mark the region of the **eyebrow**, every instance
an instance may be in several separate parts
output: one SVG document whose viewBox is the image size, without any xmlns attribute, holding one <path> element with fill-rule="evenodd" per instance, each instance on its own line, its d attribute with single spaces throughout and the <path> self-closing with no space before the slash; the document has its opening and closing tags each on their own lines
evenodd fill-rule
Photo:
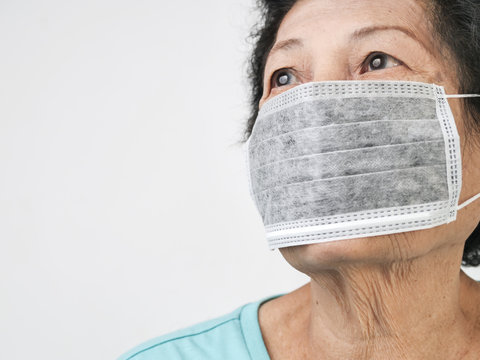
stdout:
<svg viewBox="0 0 480 360">
<path fill-rule="evenodd" d="M 359 40 L 359 39 L 367 37 L 375 32 L 380 31 L 391 30 L 395 30 L 399 31 L 403 33 L 414 40 L 418 43 L 427 51 L 432 55 L 434 54 L 432 52 L 413 32 L 406 28 L 401 26 L 381 25 L 371 26 L 360 29 L 355 31 L 350 37 L 350 41 Z"/>
<path fill-rule="evenodd" d="M 418 38 L 413 32 L 406 28 L 399 26 L 378 25 L 376 26 L 371 26 L 359 29 L 354 32 L 350 37 L 350 41 L 358 40 L 369 36 L 378 31 L 391 30 L 396 30 L 401 32 L 405 34 L 420 44 L 428 52 L 433 55 L 432 51 L 421 41 Z M 289 50 L 303 47 L 303 41 L 298 38 L 292 38 L 286 40 L 280 41 L 274 45 L 268 54 L 268 57 L 272 56 L 275 52 Z"/>
<path fill-rule="evenodd" d="M 276 52 L 283 50 L 291 50 L 291 49 L 303 47 L 303 42 L 301 39 L 297 38 L 293 38 L 281 41 L 280 41 L 274 45 L 268 54 L 268 56 L 270 56 Z"/>
</svg>

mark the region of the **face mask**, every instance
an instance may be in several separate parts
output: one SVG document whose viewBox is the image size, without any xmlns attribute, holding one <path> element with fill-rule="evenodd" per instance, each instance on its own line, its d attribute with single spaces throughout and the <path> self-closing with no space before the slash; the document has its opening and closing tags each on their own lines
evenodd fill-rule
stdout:
<svg viewBox="0 0 480 360">
<path fill-rule="evenodd" d="M 445 95 L 443 87 L 432 84 L 395 81 L 335 81 L 306 83 L 291 89 L 265 102 L 259 113 L 250 137 L 246 144 L 251 194 L 263 219 L 270 249 L 291 246 L 404 232 L 429 228 L 454 221 L 458 210 L 480 197 L 479 194 L 458 206 L 462 181 L 460 144 L 459 137 L 450 107 L 447 101 L 447 97 L 466 97 L 479 95 Z"/>
</svg>

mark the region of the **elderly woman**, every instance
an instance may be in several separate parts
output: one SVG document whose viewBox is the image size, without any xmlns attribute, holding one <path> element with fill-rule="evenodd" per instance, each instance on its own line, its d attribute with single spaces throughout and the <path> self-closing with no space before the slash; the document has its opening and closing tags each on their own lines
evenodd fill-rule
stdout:
<svg viewBox="0 0 480 360">
<path fill-rule="evenodd" d="M 480 2 L 469 0 L 264 0 L 262 23 L 253 33 L 256 41 L 251 60 L 252 114 L 247 125 L 248 153 L 252 193 L 266 227 L 270 248 L 278 248 L 290 265 L 312 278 L 310 283 L 288 294 L 248 304 L 228 315 L 152 340 L 123 356 L 123 360 L 184 359 L 480 359 L 480 286 L 461 271 L 460 265 L 479 265 L 480 254 L 480 186 L 480 100 L 470 94 L 480 94 Z"/>
</svg>

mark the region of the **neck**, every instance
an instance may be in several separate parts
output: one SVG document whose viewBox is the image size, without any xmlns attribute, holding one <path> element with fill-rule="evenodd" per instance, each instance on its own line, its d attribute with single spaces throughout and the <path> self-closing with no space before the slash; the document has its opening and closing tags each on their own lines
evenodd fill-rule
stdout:
<svg viewBox="0 0 480 360">
<path fill-rule="evenodd" d="M 451 250 L 440 250 L 419 258 L 388 264 L 361 264 L 340 266 L 333 270 L 310 274 L 312 282 L 299 290 L 298 296 L 304 300 L 303 305 L 297 301 L 296 317 L 291 316 L 292 328 L 300 329 L 298 335 L 304 340 L 302 346 L 309 354 L 309 359 L 406 359 L 467 359 L 471 356 L 476 359 L 479 355 L 470 353 L 478 332 L 475 328 L 479 308 L 472 299 L 477 287 L 461 270 L 457 260 L 446 261 L 446 257 L 452 258 Z"/>
</svg>

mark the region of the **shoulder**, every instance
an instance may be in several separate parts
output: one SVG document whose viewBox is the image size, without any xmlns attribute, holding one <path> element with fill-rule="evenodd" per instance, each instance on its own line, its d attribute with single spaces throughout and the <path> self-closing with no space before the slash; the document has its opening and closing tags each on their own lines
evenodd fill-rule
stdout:
<svg viewBox="0 0 480 360">
<path fill-rule="evenodd" d="M 244 336 L 248 327 L 258 327 L 257 309 L 261 301 L 257 301 L 240 307 L 228 314 L 155 338 L 138 346 L 121 356 L 118 360 L 157 360 L 166 359 L 170 360 L 185 359 L 207 359 L 211 360 L 230 359 L 251 359 L 248 336 Z M 261 332 L 258 333 L 261 341 Z"/>
<path fill-rule="evenodd" d="M 230 346 L 241 347 L 242 343 L 241 333 L 239 324 L 240 316 L 243 306 L 229 314 L 182 329 L 153 339 L 138 346 L 122 356 L 118 360 L 182 359 L 195 358 L 194 354 L 221 350 L 221 347 L 226 345 Z"/>
</svg>

